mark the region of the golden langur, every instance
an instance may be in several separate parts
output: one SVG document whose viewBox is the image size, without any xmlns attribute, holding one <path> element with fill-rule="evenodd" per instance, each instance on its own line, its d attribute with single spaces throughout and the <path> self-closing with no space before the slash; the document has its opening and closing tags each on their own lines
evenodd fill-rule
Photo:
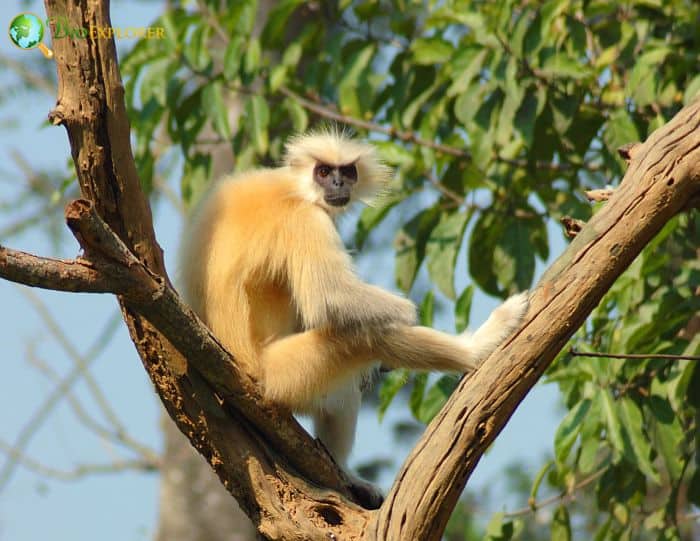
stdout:
<svg viewBox="0 0 700 541">
<path fill-rule="evenodd" d="M 361 394 L 360 383 L 378 360 L 389 367 L 464 372 L 475 369 L 519 323 L 528 305 L 526 293 L 514 296 L 498 307 L 473 335 L 454 336 L 416 325 L 416 307 L 408 300 L 360 280 L 336 230 L 334 219 L 355 200 L 367 202 L 387 185 L 392 171 L 380 162 L 374 147 L 332 131 L 296 136 L 287 143 L 284 164 L 279 168 L 254 170 L 220 181 L 197 206 L 187 229 L 182 254 L 182 278 L 186 300 L 231 353 L 260 382 L 264 396 L 271 401 L 313 417 L 316 434 L 343 468 L 353 445 Z"/>
</svg>

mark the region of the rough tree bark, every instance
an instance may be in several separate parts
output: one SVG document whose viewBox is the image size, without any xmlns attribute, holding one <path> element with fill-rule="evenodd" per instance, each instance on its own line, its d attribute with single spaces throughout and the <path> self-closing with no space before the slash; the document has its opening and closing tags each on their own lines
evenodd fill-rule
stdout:
<svg viewBox="0 0 700 541">
<path fill-rule="evenodd" d="M 604 208 L 579 233 L 531 294 L 531 307 L 520 330 L 495 352 L 472 377 L 466 378 L 429 427 L 405 463 L 382 507 L 369 511 L 356 503 L 362 500 L 318 443 L 309 438 L 288 413 L 279 411 L 261 401 L 253 380 L 239 368 L 170 287 L 152 229 L 150 212 L 136 177 L 113 42 L 111 40 L 56 40 L 55 49 L 59 80 L 58 103 L 50 118 L 67 129 L 84 199 L 68 206 L 67 221 L 84 249 L 85 257 L 69 262 L 45 259 L 2 248 L 0 252 L 0 276 L 41 287 L 71 291 L 107 291 L 117 294 L 136 347 L 161 399 L 182 432 L 208 461 L 266 539 L 438 540 L 457 499 L 478 460 L 538 378 L 618 276 L 668 220 L 700 195 L 700 102 L 693 103 L 636 149 L 624 180 Z M 109 25 L 107 3 L 94 0 L 47 0 L 48 15 L 65 15 L 75 26 Z"/>
</svg>

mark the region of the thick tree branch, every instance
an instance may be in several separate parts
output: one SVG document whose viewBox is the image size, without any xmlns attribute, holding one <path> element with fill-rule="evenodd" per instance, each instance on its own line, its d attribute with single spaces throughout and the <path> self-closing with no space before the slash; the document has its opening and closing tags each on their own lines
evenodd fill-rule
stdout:
<svg viewBox="0 0 700 541">
<path fill-rule="evenodd" d="M 89 262 L 82 259 L 66 260 L 41 257 L 0 246 L 0 277 L 11 281 L 29 286 L 68 292 L 113 293 L 112 281 L 93 268 Z"/>
<path fill-rule="evenodd" d="M 700 99 L 677 114 L 667 125 L 654 132 L 644 144 L 636 147 L 622 184 L 611 196 L 607 204 L 581 230 L 568 248 L 545 274 L 531 296 L 531 305 L 522 328 L 504 344 L 470 377 L 464 378 L 447 404 L 431 423 L 403 466 L 380 512 L 373 531 L 377 539 L 398 541 L 408 539 L 436 540 L 440 538 L 453 507 L 465 484 L 482 455 L 508 421 L 513 412 L 557 354 L 618 277 L 628 266 L 652 237 L 700 191 Z"/>
</svg>

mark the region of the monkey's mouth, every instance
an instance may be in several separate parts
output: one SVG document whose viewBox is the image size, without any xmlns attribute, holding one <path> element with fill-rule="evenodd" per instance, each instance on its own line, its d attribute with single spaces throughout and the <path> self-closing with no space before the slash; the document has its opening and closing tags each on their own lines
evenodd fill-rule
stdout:
<svg viewBox="0 0 700 541">
<path fill-rule="evenodd" d="M 324 197 L 325 202 L 332 206 L 336 207 L 340 207 L 344 206 L 348 204 L 350 200 L 350 196 L 337 196 L 333 197 Z"/>
</svg>

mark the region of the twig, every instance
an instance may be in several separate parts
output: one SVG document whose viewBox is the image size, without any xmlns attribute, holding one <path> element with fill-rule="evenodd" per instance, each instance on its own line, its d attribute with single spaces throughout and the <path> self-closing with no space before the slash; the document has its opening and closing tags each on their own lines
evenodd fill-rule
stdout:
<svg viewBox="0 0 700 541">
<path fill-rule="evenodd" d="M 56 87 L 54 82 L 37 74 L 35 70 L 28 69 L 27 65 L 23 62 L 19 62 L 5 55 L 0 55 L 0 65 L 4 65 L 13 71 L 23 79 L 28 84 L 50 95 L 56 94 Z"/>
<path fill-rule="evenodd" d="M 373 122 L 357 118 L 342 114 L 334 109 L 321 103 L 304 98 L 284 85 L 278 90 L 284 95 L 296 101 L 303 107 L 325 118 L 373 132 L 387 135 L 395 139 L 416 144 L 428 148 L 453 156 L 471 159 L 471 154 L 466 150 L 423 139 L 412 133 L 402 131 Z"/>
<path fill-rule="evenodd" d="M 700 361 L 700 356 L 692 355 L 659 354 L 620 354 L 605 352 L 580 352 L 572 348 L 571 348 L 569 353 L 573 356 L 605 358 L 630 359 L 637 359 L 641 360 L 646 359 L 681 360 L 685 360 Z"/>
<path fill-rule="evenodd" d="M 34 292 L 29 289 L 23 288 L 21 292 L 34 308 L 44 323 L 46 327 L 72 361 L 76 369 L 80 370 L 82 376 L 98 407 L 117 433 L 125 433 L 125 428 L 110 405 L 101 389 L 88 369 L 88 363 L 86 358 L 82 356 L 61 328 L 59 324 L 42 301 Z"/>
<path fill-rule="evenodd" d="M 78 465 L 72 470 L 62 470 L 46 465 L 28 456 L 20 450 L 0 440 L 0 450 L 17 462 L 26 468 L 44 477 L 50 477 L 66 481 L 71 480 L 75 480 L 93 474 L 116 473 L 131 470 L 135 470 L 151 472 L 159 470 L 160 466 L 159 462 L 155 462 L 144 459 L 127 460 L 101 464 L 84 464 Z"/>
<path fill-rule="evenodd" d="M 575 497 L 575 492 L 589 485 L 603 475 L 607 470 L 603 467 L 563 492 L 553 496 L 544 499 L 522 508 L 503 514 L 508 518 L 514 518 L 534 513 L 543 507 L 559 502 L 572 501 Z"/>
<path fill-rule="evenodd" d="M 458 204 L 456 205 L 461 205 L 465 203 L 465 198 L 445 186 L 430 172 L 427 176 L 430 183 L 439 191 L 444 195 Z"/>
<path fill-rule="evenodd" d="M 80 369 L 74 368 L 35 411 L 34 415 L 30 419 L 24 426 L 18 436 L 13 447 L 21 453 L 42 424 L 48 417 L 56 405 L 83 373 Z M 120 324 L 120 316 L 116 313 L 109 320 L 102 331 L 98 336 L 86 355 L 89 365 L 93 362 L 110 341 Z M 10 480 L 18 461 L 15 457 L 10 455 L 0 471 L 0 489 Z"/>
<path fill-rule="evenodd" d="M 126 432 L 122 430 L 111 430 L 103 426 L 89 414 L 82 405 L 79 399 L 69 390 L 65 394 L 66 399 L 70 405 L 77 419 L 89 430 L 93 432 L 105 440 L 119 444 L 137 453 L 144 459 L 156 463 L 159 459 L 159 454 L 144 444 L 134 439 Z M 36 356 L 30 346 L 27 360 L 43 374 L 49 379 L 57 384 L 61 384 L 61 377 L 50 365 Z"/>
</svg>

